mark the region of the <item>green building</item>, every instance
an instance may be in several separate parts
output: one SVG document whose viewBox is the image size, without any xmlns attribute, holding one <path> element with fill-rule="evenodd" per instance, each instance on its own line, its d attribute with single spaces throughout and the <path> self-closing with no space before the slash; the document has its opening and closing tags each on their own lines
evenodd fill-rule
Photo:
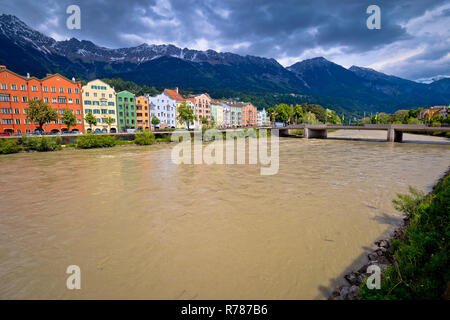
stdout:
<svg viewBox="0 0 450 320">
<path fill-rule="evenodd" d="M 129 129 L 136 129 L 136 108 L 135 95 L 127 91 L 122 91 L 116 94 L 117 100 L 116 107 L 117 105 L 117 120 L 118 124 L 119 132 L 125 132 Z"/>
</svg>

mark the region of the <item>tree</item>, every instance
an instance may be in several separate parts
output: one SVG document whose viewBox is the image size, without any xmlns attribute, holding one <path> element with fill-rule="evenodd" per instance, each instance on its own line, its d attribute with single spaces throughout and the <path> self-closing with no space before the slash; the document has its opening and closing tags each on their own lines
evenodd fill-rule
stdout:
<svg viewBox="0 0 450 320">
<path fill-rule="evenodd" d="M 108 126 L 108 132 L 111 133 L 111 125 L 115 123 L 115 119 L 109 116 L 105 119 L 105 122 Z"/>
<path fill-rule="evenodd" d="M 181 124 L 186 123 L 187 127 L 189 131 L 189 126 L 191 122 L 193 122 L 195 118 L 193 109 L 185 102 L 187 101 L 183 101 L 178 107 L 177 110 L 178 114 L 177 115 L 177 119 Z"/>
<path fill-rule="evenodd" d="M 151 124 L 156 127 L 157 126 L 160 124 L 160 120 L 155 116 L 153 116 L 151 120 Z"/>
<path fill-rule="evenodd" d="M 301 106 L 297 104 L 294 108 L 293 111 L 293 119 L 294 119 L 296 124 L 300 123 L 299 122 L 303 117 L 303 110 Z"/>
<path fill-rule="evenodd" d="M 208 121 L 206 117 L 202 116 L 201 119 L 201 120 L 202 125 L 207 125 L 208 123 Z"/>
<path fill-rule="evenodd" d="M 286 104 L 280 104 L 275 107 L 275 111 L 276 115 L 275 116 L 276 121 L 282 122 L 286 124 L 289 122 L 290 118 L 290 111 L 291 111 L 290 107 Z"/>
<path fill-rule="evenodd" d="M 63 122 L 67 127 L 67 131 L 69 132 L 70 131 L 70 127 L 75 127 L 76 125 L 76 118 L 72 110 L 68 109 L 64 109 L 63 113 L 61 118 Z"/>
<path fill-rule="evenodd" d="M 394 117 L 394 121 L 400 123 L 407 123 L 408 116 L 409 112 L 408 110 L 399 110 L 395 112 Z"/>
<path fill-rule="evenodd" d="M 39 127 L 39 132 L 43 132 L 43 127 L 47 122 L 56 121 L 58 120 L 58 114 L 56 110 L 52 108 L 41 99 L 37 100 L 33 100 L 29 102 L 29 107 L 27 111 L 27 118 L 33 123 L 38 123 Z"/>
<path fill-rule="evenodd" d="M 91 113 L 87 113 L 85 117 L 85 120 L 89 125 L 92 132 L 92 128 L 93 124 L 95 127 L 97 124 L 97 120 L 93 114 Z"/>
<path fill-rule="evenodd" d="M 309 111 L 304 115 L 304 123 L 309 124 L 316 124 L 320 122 L 317 119 L 315 114 Z"/>
<path fill-rule="evenodd" d="M 314 113 L 317 120 L 321 122 L 326 123 L 326 112 L 324 108 L 320 105 L 316 104 L 309 104 L 305 103 L 301 105 L 304 112 L 310 112 Z"/>
<path fill-rule="evenodd" d="M 272 107 L 271 107 L 266 110 L 266 114 L 267 114 L 272 124 L 275 120 L 275 109 Z"/>
</svg>

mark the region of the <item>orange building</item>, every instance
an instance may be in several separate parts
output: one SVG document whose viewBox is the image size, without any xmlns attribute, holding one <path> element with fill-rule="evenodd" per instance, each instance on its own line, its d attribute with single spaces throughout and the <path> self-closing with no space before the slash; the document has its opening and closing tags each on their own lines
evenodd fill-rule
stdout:
<svg viewBox="0 0 450 320">
<path fill-rule="evenodd" d="M 146 130 L 150 129 L 150 121 L 149 102 L 148 98 L 144 96 L 140 96 L 135 98 L 136 106 L 136 129 Z"/>
<path fill-rule="evenodd" d="M 37 125 L 30 122 L 27 118 L 28 101 L 41 99 L 57 111 L 60 117 L 65 109 L 72 110 L 76 117 L 76 127 L 70 130 L 82 132 L 84 130 L 82 106 L 81 101 L 81 82 L 75 82 L 75 79 L 70 80 L 58 74 L 49 75 L 41 80 L 29 76 L 23 77 L 9 70 L 4 66 L 0 66 L 0 132 L 7 132 L 11 134 L 22 134 L 34 132 L 37 129 Z M 66 125 L 62 123 L 61 118 L 56 121 L 48 124 L 44 126 L 44 130 L 48 132 L 59 132 L 67 130 Z"/>
<path fill-rule="evenodd" d="M 211 104 L 213 100 L 212 99 L 207 92 L 193 97 L 194 99 L 195 108 L 194 112 L 198 120 L 199 120 L 200 122 L 202 117 L 206 118 L 209 122 L 212 120 L 211 115 Z"/>
<path fill-rule="evenodd" d="M 256 126 L 257 124 L 257 108 L 250 103 L 249 103 L 242 105 L 242 125 L 245 126 Z"/>
</svg>

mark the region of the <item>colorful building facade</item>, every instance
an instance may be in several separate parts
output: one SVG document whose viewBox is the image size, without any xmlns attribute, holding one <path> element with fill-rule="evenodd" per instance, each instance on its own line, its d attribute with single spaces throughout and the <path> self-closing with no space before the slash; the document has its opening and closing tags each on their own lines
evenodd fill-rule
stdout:
<svg viewBox="0 0 450 320">
<path fill-rule="evenodd" d="M 93 114 L 97 120 L 97 124 L 91 127 L 85 120 L 84 124 L 86 131 L 101 132 L 107 132 L 114 133 L 118 132 L 116 108 L 116 95 L 115 90 L 106 83 L 97 79 L 87 83 L 86 85 L 82 87 L 82 98 L 84 117 L 89 113 Z M 106 120 L 110 116 L 114 121 L 113 125 L 108 125 Z"/>
<path fill-rule="evenodd" d="M 250 103 L 247 103 L 242 106 L 242 125 L 245 126 L 256 126 L 257 124 L 257 108 Z"/>
<path fill-rule="evenodd" d="M 149 101 L 147 97 L 143 96 L 138 96 L 140 97 L 136 97 L 136 129 L 141 130 L 149 130 L 150 128 L 150 120 Z"/>
<path fill-rule="evenodd" d="M 214 120 L 217 127 L 221 128 L 224 127 L 224 110 L 222 104 L 218 102 L 213 102 L 211 105 L 211 112 L 212 120 Z"/>
<path fill-rule="evenodd" d="M 146 96 L 149 100 L 150 118 L 150 122 L 153 117 L 159 118 L 160 124 L 156 127 L 163 128 L 176 128 L 176 105 L 177 107 L 176 101 L 165 94 L 162 93 L 153 97 L 151 96 Z"/>
<path fill-rule="evenodd" d="M 127 132 L 128 129 L 136 129 L 136 106 L 135 95 L 130 92 L 125 90 L 120 92 L 116 94 L 117 116 L 118 126 L 119 132 Z"/>
<path fill-rule="evenodd" d="M 208 93 L 202 93 L 204 94 L 197 95 L 193 97 L 194 99 L 195 108 L 194 113 L 198 120 L 201 122 L 201 118 L 206 118 L 209 123 L 211 120 L 211 107 L 212 100 Z"/>
<path fill-rule="evenodd" d="M 70 110 L 76 115 L 76 126 L 71 128 L 71 131 L 84 131 L 82 106 L 81 83 L 75 81 L 75 79 L 70 80 L 58 74 L 49 74 L 43 79 L 28 76 L 24 77 L 6 69 L 6 66 L 0 66 L 0 132 L 7 132 L 12 135 L 18 135 L 35 132 L 38 126 L 27 119 L 26 109 L 27 111 L 29 101 L 41 99 L 42 100 L 56 110 L 60 118 L 56 121 L 44 125 L 43 131 L 56 133 L 67 131 L 67 126 L 61 121 L 61 115 L 66 108 Z"/>
</svg>

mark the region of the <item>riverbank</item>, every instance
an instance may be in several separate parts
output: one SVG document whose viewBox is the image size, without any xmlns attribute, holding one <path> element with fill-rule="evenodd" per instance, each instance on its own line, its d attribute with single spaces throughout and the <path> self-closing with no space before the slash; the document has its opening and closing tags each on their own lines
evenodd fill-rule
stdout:
<svg viewBox="0 0 450 320">
<path fill-rule="evenodd" d="M 368 255 L 368 262 L 356 271 L 352 271 L 344 276 L 348 284 L 337 288 L 328 299 L 333 300 L 369 300 L 442 299 L 450 300 L 450 276 L 449 272 L 450 256 L 449 240 L 450 228 L 449 214 L 450 210 L 450 168 L 437 183 L 429 194 L 425 195 L 414 189 L 410 188 L 410 194 L 398 195 L 398 199 L 393 199 L 394 207 L 405 214 L 402 225 L 394 231 L 390 238 L 375 241 L 377 248 Z M 378 266 L 382 272 L 380 289 L 369 289 L 366 284 L 366 280 L 371 274 L 367 273 L 367 268 L 372 265 Z"/>
<path fill-rule="evenodd" d="M 81 149 L 104 148 L 108 148 L 127 145 L 149 145 L 161 143 L 168 143 L 172 142 L 170 136 L 160 138 L 156 138 L 154 134 L 150 132 L 142 132 L 135 135 L 133 140 L 120 140 L 113 136 L 105 135 L 97 135 L 89 134 L 78 137 L 75 143 L 68 143 L 64 144 L 61 137 L 47 137 L 43 136 L 29 137 L 24 136 L 16 139 L 0 140 L 0 154 L 7 154 L 25 152 L 44 152 L 57 151 L 65 149 Z"/>
</svg>

